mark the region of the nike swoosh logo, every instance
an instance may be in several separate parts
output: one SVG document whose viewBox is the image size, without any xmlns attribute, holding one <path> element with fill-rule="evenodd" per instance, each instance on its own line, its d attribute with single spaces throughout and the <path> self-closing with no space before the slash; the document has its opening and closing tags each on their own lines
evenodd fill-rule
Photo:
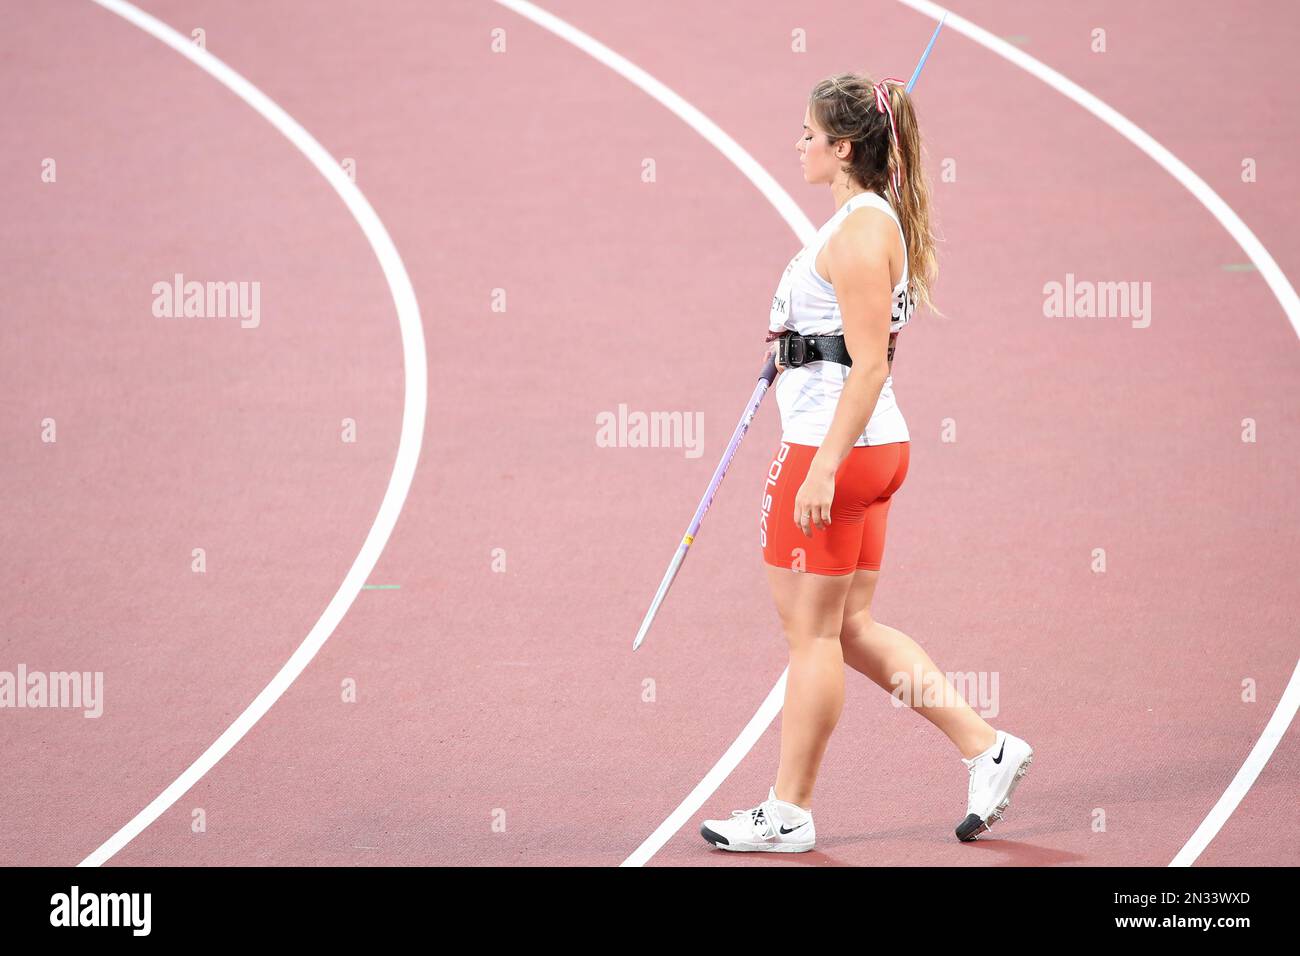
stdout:
<svg viewBox="0 0 1300 956">
<path fill-rule="evenodd" d="M 807 824 L 808 821 L 806 821 L 793 828 L 788 828 L 788 829 L 783 826 L 780 827 L 780 833 L 783 835 L 788 834 L 794 831 Z"/>
<path fill-rule="evenodd" d="M 996 764 L 1000 764 L 1002 758 L 1005 750 L 1005 738 L 1003 741 L 1002 747 L 997 757 L 993 758 L 993 762 Z"/>
</svg>

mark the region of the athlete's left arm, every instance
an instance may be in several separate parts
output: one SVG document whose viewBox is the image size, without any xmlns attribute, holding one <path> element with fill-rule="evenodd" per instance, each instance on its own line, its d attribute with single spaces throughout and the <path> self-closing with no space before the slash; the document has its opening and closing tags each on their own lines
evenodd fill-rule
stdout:
<svg viewBox="0 0 1300 956">
<path fill-rule="evenodd" d="M 853 360 L 832 423 L 811 467 L 832 478 L 868 424 L 889 371 L 887 354 L 892 302 L 889 256 L 897 231 L 892 219 L 882 212 L 873 210 L 871 215 L 849 216 L 827 243 L 828 268 L 842 316 L 846 348 Z"/>
</svg>

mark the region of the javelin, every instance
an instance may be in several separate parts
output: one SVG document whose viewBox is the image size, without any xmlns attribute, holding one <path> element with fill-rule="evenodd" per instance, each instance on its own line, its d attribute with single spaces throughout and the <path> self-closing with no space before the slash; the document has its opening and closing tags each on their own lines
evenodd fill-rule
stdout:
<svg viewBox="0 0 1300 956">
<path fill-rule="evenodd" d="M 692 520 L 681 541 L 641 624 L 633 644 L 634 651 L 640 646 L 677 573 L 680 568 L 737 449 L 756 413 L 763 398 L 776 376 L 775 358 L 769 355 L 747 406 L 713 475 L 707 490 L 696 510 Z M 933 33 L 905 89 L 910 94 L 928 58 L 946 18 L 946 11 Z"/>
</svg>

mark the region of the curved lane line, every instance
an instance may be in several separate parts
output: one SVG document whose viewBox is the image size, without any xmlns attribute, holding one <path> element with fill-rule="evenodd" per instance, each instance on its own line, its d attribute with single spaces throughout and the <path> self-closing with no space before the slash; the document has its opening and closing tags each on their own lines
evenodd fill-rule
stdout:
<svg viewBox="0 0 1300 956">
<path fill-rule="evenodd" d="M 1214 217 L 1241 247 L 1268 284 L 1296 332 L 1300 337 L 1300 298 L 1272 256 L 1235 211 L 1201 178 L 1153 137 L 1099 98 L 1027 53 L 930 0 L 896 0 L 902 4 L 935 20 L 947 15 L 946 26 L 960 33 L 1029 73 L 1079 105 L 1130 141 L 1187 189 Z"/>
<path fill-rule="evenodd" d="M 1268 251 L 1239 216 L 1203 179 L 1141 128 L 1094 95 L 1020 49 L 929 0 L 897 0 L 904 5 L 936 20 L 947 15 L 946 25 L 1021 68 L 1084 108 L 1137 146 L 1199 200 L 1247 254 L 1269 286 L 1295 330 L 1300 337 L 1300 302 L 1294 288 Z M 1298 664 L 1268 724 L 1226 792 L 1169 865 L 1188 866 L 1210 842 L 1250 788 L 1300 707 L 1300 668 Z"/>
<path fill-rule="evenodd" d="M 499 4 L 532 21 L 582 50 L 659 102 L 698 133 L 738 168 L 776 209 L 802 242 L 806 243 L 816 235 L 816 229 L 795 201 L 759 163 L 738 143 L 698 109 L 649 73 L 579 29 L 526 0 L 494 0 Z"/>
<path fill-rule="evenodd" d="M 388 541 L 406 499 L 418 461 L 425 421 L 427 360 L 420 314 L 413 287 L 394 243 L 371 205 L 330 154 L 292 117 L 233 69 L 165 24 L 123 0 L 91 0 L 158 39 L 215 78 L 267 120 L 299 150 L 336 191 L 361 228 L 380 263 L 396 308 L 404 356 L 405 398 L 398 450 L 388 485 L 372 527 L 345 578 L 307 636 L 276 675 L 229 727 L 164 791 L 78 865 L 101 866 L 167 810 L 237 744 L 298 677 L 334 631 L 361 590 Z"/>
<path fill-rule="evenodd" d="M 1299 661 L 1280 700 L 1264 730 L 1226 790 L 1193 834 L 1168 866 L 1191 866 L 1217 834 L 1253 785 L 1290 725 L 1300 705 L 1300 663 Z"/>
</svg>

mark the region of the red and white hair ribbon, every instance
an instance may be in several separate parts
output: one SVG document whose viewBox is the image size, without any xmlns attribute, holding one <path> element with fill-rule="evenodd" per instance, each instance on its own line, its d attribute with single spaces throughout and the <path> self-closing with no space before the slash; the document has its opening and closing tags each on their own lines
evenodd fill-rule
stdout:
<svg viewBox="0 0 1300 956">
<path fill-rule="evenodd" d="M 896 198 L 901 204 L 899 169 L 902 159 L 901 147 L 898 138 L 895 121 L 886 84 L 892 83 L 901 85 L 902 81 L 895 78 L 886 78 L 873 85 L 877 109 L 888 117 L 889 121 L 892 141 L 898 153 L 898 158 L 892 178 Z"/>
</svg>

